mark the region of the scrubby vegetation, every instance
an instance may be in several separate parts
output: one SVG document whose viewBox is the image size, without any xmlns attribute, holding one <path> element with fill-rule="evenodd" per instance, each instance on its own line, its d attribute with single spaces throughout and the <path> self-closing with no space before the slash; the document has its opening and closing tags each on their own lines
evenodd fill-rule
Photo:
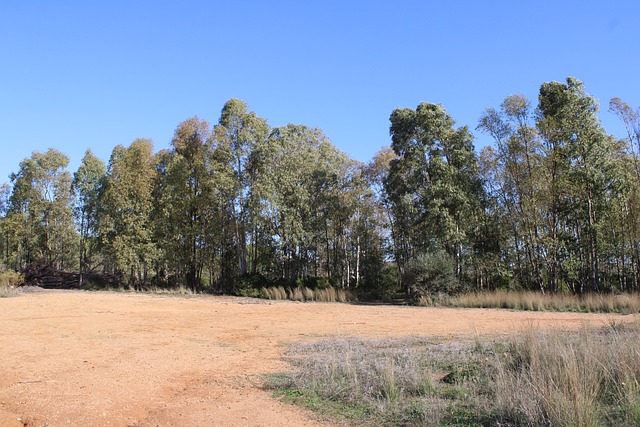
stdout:
<svg viewBox="0 0 640 427">
<path fill-rule="evenodd" d="M 556 332 L 529 330 L 509 338 L 506 342 L 482 338 L 466 342 L 446 342 L 413 338 L 390 340 L 334 339 L 311 344 L 295 345 L 286 356 L 294 371 L 270 377 L 268 384 L 284 400 L 305 406 L 334 419 L 345 419 L 363 425 L 548 425 L 558 426 L 637 425 L 640 421 L 640 326 L 636 324 L 623 325 L 613 323 L 604 329 Z"/>
<path fill-rule="evenodd" d="M 475 292 L 452 296 L 445 294 L 439 294 L 422 297 L 417 303 L 426 306 L 443 306 L 465 308 L 497 308 L 530 311 L 559 311 L 630 314 L 640 312 L 640 295 L 633 293 L 616 294 L 604 293 L 600 294 L 594 293 L 589 293 L 582 295 L 575 295 L 568 293 L 554 293 L 542 294 L 538 292 L 525 291 L 513 292 Z"/>
<path fill-rule="evenodd" d="M 24 279 L 23 275 L 19 273 L 9 270 L 5 270 L 0 266 L 0 297 L 6 297 L 10 295 L 10 291 L 17 286 L 21 285 L 23 283 Z"/>
</svg>

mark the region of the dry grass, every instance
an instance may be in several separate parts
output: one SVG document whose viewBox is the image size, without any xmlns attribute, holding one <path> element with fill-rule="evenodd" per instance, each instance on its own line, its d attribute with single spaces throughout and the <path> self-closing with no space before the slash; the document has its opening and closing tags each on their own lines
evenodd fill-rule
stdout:
<svg viewBox="0 0 640 427">
<path fill-rule="evenodd" d="M 24 281 L 23 275 L 13 271 L 8 270 L 0 272 L 0 297 L 7 297 L 11 295 L 11 291 L 16 287 L 21 285 Z"/>
<path fill-rule="evenodd" d="M 336 289 L 332 287 L 314 290 L 306 287 L 302 288 L 301 287 L 290 289 L 286 289 L 281 286 L 276 287 L 262 288 L 262 293 L 264 297 L 268 299 L 279 300 L 307 301 L 324 302 L 347 302 L 352 300 L 351 294 L 347 291 L 343 289 Z"/>
<path fill-rule="evenodd" d="M 332 416 L 367 425 L 436 425 L 625 426 L 640 425 L 640 324 L 611 324 L 606 328 L 567 332 L 524 331 L 501 342 L 478 338 L 475 343 L 467 342 L 438 343 L 415 339 L 387 340 L 337 339 L 295 346 L 287 357 L 295 370 L 274 380 L 273 385 L 286 399 Z"/>
<path fill-rule="evenodd" d="M 415 338 L 374 340 L 339 338 L 308 344 L 296 345 L 286 356 L 295 368 L 293 372 L 273 378 L 270 383 L 285 400 L 300 404 L 339 420 L 353 421 L 363 425 L 386 425 L 465 424 L 469 419 L 469 406 L 462 400 L 472 389 L 476 395 L 481 396 L 484 380 L 475 366 L 478 362 L 472 353 L 473 343 L 431 343 Z M 475 412 L 471 417 L 477 419 Z"/>
<path fill-rule="evenodd" d="M 11 293 L 11 289 L 7 286 L 4 284 L 0 283 L 0 298 L 4 298 L 9 297 Z"/>
<path fill-rule="evenodd" d="M 178 286 L 171 288 L 167 288 L 154 286 L 149 288 L 146 292 L 154 294 L 183 295 L 193 295 L 194 291 L 190 288 L 182 284 Z"/>
<path fill-rule="evenodd" d="M 523 425 L 593 426 L 606 425 L 640 425 L 640 328 L 638 324 L 621 326 L 612 324 L 608 330 L 586 330 L 576 333 L 549 333 L 529 331 L 514 339 L 510 344 L 506 357 L 498 359 L 494 385 L 495 401 L 499 412 L 509 421 Z"/>
<path fill-rule="evenodd" d="M 588 294 L 581 297 L 570 294 L 544 294 L 537 292 L 481 292 L 465 294 L 455 297 L 439 299 L 438 304 L 449 306 L 467 308 L 475 307 L 486 308 L 501 308 L 518 310 L 541 311 L 563 311 L 586 312 L 617 313 L 627 314 L 640 312 L 640 296 L 636 294 Z M 423 300 L 423 305 L 436 305 L 432 300 Z"/>
</svg>

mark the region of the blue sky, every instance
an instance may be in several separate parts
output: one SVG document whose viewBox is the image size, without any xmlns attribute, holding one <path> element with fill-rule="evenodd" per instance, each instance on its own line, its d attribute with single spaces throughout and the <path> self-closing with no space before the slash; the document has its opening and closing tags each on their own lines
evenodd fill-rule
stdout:
<svg viewBox="0 0 640 427">
<path fill-rule="evenodd" d="M 601 119 L 609 132 L 623 137 L 622 128 L 607 110 L 609 98 L 619 96 L 633 106 L 640 106 L 640 24 L 640 1 L 559 1 L 537 2 L 511 1 L 224 1 L 74 1 L 3 0 L 0 4 L 0 184 L 35 150 L 59 149 L 71 157 L 70 171 L 74 172 L 87 148 L 106 161 L 116 144 L 128 145 L 137 137 L 152 138 L 157 150 L 168 147 L 179 122 L 196 115 L 215 124 L 225 101 L 233 97 L 243 100 L 272 126 L 298 123 L 321 128 L 336 146 L 360 161 L 368 161 L 384 145 L 389 145 L 388 118 L 394 107 L 415 107 L 422 101 L 442 103 L 457 122 L 474 129 L 484 108 L 497 107 L 506 96 L 519 92 L 535 100 L 540 83 L 577 76 L 601 103 Z M 477 148 L 490 143 L 487 137 L 475 131 Z"/>
</svg>

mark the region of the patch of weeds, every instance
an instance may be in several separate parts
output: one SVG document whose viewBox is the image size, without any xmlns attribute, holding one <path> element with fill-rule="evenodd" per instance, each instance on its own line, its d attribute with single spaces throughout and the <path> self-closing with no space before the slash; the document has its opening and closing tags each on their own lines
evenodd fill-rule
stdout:
<svg viewBox="0 0 640 427">
<path fill-rule="evenodd" d="M 437 425 L 452 413 L 450 409 L 465 401 L 470 413 L 474 413 L 473 408 L 485 407 L 485 394 L 477 392 L 478 386 L 486 376 L 477 360 L 481 356 L 474 348 L 473 343 L 429 343 L 424 340 L 410 338 L 393 340 L 336 339 L 294 346 L 286 355 L 293 368 L 292 372 L 271 376 L 266 385 L 285 401 L 297 404 L 329 416 L 334 420 L 348 420 L 366 425 L 394 426 L 399 425 Z"/>
<path fill-rule="evenodd" d="M 309 393 L 298 389 L 287 373 L 270 374 L 266 378 L 265 387 L 273 392 L 274 397 L 279 399 L 286 403 L 297 405 L 315 412 L 325 418 L 337 421 L 359 421 L 366 420 L 369 414 L 373 409 L 365 404 L 351 403 L 346 403 L 313 393 Z"/>
<path fill-rule="evenodd" d="M 472 405 L 466 404 L 463 402 L 457 402 L 450 406 L 448 414 L 441 420 L 441 425 L 452 426 L 485 426 L 496 425 L 495 420 L 487 413 L 478 409 L 478 408 Z"/>
<path fill-rule="evenodd" d="M 443 382 L 449 384 L 461 384 L 468 381 L 472 381 L 477 380 L 481 377 L 482 373 L 480 367 L 473 363 L 456 363 L 448 367 L 449 373 L 445 375 L 442 379 Z"/>
</svg>

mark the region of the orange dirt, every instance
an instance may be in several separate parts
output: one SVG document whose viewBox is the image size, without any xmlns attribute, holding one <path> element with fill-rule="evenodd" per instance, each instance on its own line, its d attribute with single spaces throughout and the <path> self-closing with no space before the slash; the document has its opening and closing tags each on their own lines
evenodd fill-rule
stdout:
<svg viewBox="0 0 640 427">
<path fill-rule="evenodd" d="M 0 300 L 0 426 L 208 426 L 312 426 L 327 425 L 304 410 L 282 403 L 262 388 L 263 374 L 288 369 L 280 357 L 288 344 L 336 336 L 392 337 L 411 336 L 456 337 L 510 332 L 527 326 L 577 328 L 583 325 L 632 320 L 631 316 L 517 312 L 502 310 L 398 307 L 316 303 L 272 302 L 230 297 L 187 297 L 98 292 L 55 291 L 24 294 Z"/>
</svg>

